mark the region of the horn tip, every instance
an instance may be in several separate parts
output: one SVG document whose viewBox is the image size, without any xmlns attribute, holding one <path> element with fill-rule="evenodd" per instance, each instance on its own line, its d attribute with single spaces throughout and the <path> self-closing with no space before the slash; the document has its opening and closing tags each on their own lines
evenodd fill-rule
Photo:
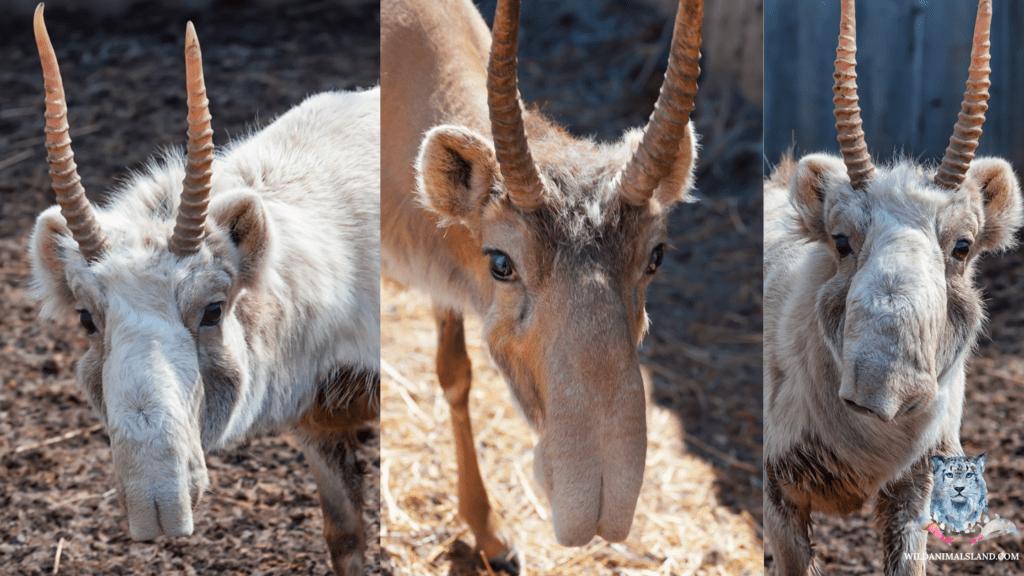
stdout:
<svg viewBox="0 0 1024 576">
<path fill-rule="evenodd" d="M 198 42 L 197 36 L 193 22 L 189 20 L 186 25 L 186 45 L 189 46 Z"/>
<path fill-rule="evenodd" d="M 36 7 L 33 18 L 33 24 L 34 32 L 37 38 L 46 35 L 46 30 L 43 17 L 44 7 L 44 3 L 40 2 Z"/>
</svg>

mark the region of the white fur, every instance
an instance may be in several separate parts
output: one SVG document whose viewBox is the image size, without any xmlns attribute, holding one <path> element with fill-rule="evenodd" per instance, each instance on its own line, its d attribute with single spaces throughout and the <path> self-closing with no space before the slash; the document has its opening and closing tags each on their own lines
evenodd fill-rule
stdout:
<svg viewBox="0 0 1024 576">
<path fill-rule="evenodd" d="M 98 330 L 78 371 L 94 408 L 104 417 L 110 432 L 117 474 L 128 507 L 132 538 L 147 539 L 160 534 L 188 534 L 192 532 L 191 500 L 207 486 L 203 453 L 260 433 L 292 427 L 313 403 L 321 383 L 339 366 L 374 372 L 379 371 L 379 89 L 349 93 L 326 93 L 311 97 L 261 131 L 219 150 L 214 164 L 207 238 L 198 253 L 181 259 L 167 251 L 184 175 L 183 157 L 170 157 L 131 179 L 96 216 L 111 249 L 100 261 L 88 265 L 67 233 L 56 233 L 63 269 L 48 265 L 44 252 L 52 227 L 64 223 L 56 206 L 41 214 L 33 239 L 34 284 L 45 317 L 74 314 L 76 309 L 90 310 Z M 240 285 L 244 256 L 214 219 L 240 202 L 255 198 L 266 217 L 269 246 L 254 284 Z M 212 398 L 214 384 L 202 379 L 214 360 L 237 372 L 237 393 L 229 402 Z M 222 320 L 216 327 L 199 327 L 205 306 L 224 301 Z M 92 366 L 101 366 L 102 394 L 90 388 Z M 376 389 L 363 395 L 377 399 Z"/>
</svg>

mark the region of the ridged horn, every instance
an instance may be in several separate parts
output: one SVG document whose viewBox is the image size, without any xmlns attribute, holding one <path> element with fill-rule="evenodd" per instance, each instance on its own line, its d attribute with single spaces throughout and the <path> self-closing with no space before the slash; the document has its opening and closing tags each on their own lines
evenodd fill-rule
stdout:
<svg viewBox="0 0 1024 576">
<path fill-rule="evenodd" d="M 874 167 L 866 144 L 858 102 L 856 78 L 856 35 L 855 4 L 854 0 L 841 0 L 841 20 L 834 74 L 835 83 L 833 87 L 837 135 L 851 185 L 856 190 L 862 190 L 873 174 Z"/>
<path fill-rule="evenodd" d="M 34 32 L 43 71 L 45 92 L 46 122 L 45 126 L 47 157 L 53 189 L 68 227 L 87 262 L 96 262 L 108 251 L 108 243 L 99 226 L 92 208 L 85 194 L 74 158 L 67 119 L 67 106 L 57 59 L 43 19 L 44 4 L 40 3 L 36 8 L 33 21 Z"/>
<path fill-rule="evenodd" d="M 992 16 L 992 7 L 991 0 L 980 0 L 977 12 L 967 87 L 961 109 L 948 147 L 934 179 L 935 183 L 949 189 L 956 189 L 963 183 L 975 151 L 978 146 L 988 104 L 990 81 L 990 31 Z"/>
<path fill-rule="evenodd" d="M 534 210 L 543 204 L 544 188 L 527 141 L 520 102 L 517 80 L 517 52 L 520 10 L 520 0 L 499 0 L 494 21 L 487 84 L 489 113 L 496 154 L 510 199 L 518 207 L 524 210 Z"/>
<path fill-rule="evenodd" d="M 703 0 L 684 2 L 680 1 L 674 25 L 673 38 L 666 73 L 655 108 L 644 131 L 638 148 L 624 169 L 621 187 L 622 198 L 629 204 L 642 205 L 647 203 L 663 179 L 670 173 L 679 151 L 679 147 L 689 121 L 689 116 L 693 109 L 700 70 L 699 66 L 702 26 Z"/>
<path fill-rule="evenodd" d="M 186 79 L 188 94 L 188 145 L 182 195 L 174 231 L 169 243 L 170 250 L 181 258 L 198 252 L 205 235 L 205 225 L 211 187 L 212 163 L 214 159 L 211 122 L 202 66 L 202 56 L 199 42 L 193 25 L 190 20 L 187 25 L 185 47 L 186 69 Z"/>
</svg>

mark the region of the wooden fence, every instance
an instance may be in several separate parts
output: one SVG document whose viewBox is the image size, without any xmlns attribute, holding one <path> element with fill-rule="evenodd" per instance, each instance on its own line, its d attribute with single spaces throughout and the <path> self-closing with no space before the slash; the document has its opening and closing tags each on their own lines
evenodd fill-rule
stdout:
<svg viewBox="0 0 1024 576">
<path fill-rule="evenodd" d="M 925 160 L 940 159 L 949 142 L 965 88 L 977 2 L 970 0 L 862 0 L 857 3 L 857 68 L 860 103 L 869 150 L 877 161 L 888 161 L 896 152 Z M 773 165 L 791 145 L 798 154 L 814 151 L 838 152 L 832 98 L 833 73 L 839 22 L 839 1 L 771 0 L 765 1 L 765 161 Z M 1024 170 L 1024 0 L 995 0 L 991 41 L 992 86 L 990 104 L 978 155 L 1000 155 L 1012 161 L 1019 173 Z"/>
</svg>

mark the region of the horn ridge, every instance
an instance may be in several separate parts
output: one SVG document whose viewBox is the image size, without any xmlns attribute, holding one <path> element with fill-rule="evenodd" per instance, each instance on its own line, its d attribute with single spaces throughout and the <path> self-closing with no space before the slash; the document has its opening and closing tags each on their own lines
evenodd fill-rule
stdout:
<svg viewBox="0 0 1024 576">
<path fill-rule="evenodd" d="M 992 14 L 991 0 L 980 0 L 977 12 L 967 86 L 953 134 L 940 166 L 934 178 L 936 184 L 949 189 L 956 189 L 963 183 L 979 142 L 988 105 L 990 81 L 990 33 Z"/>
<path fill-rule="evenodd" d="M 668 65 L 657 102 L 641 137 L 640 144 L 623 170 L 620 192 L 624 201 L 630 204 L 641 206 L 647 203 L 662 180 L 669 174 L 677 156 L 680 143 L 689 123 L 689 116 L 693 109 L 700 69 L 699 64 L 702 27 L 703 1 L 685 3 L 681 0 L 676 15 Z"/>
<path fill-rule="evenodd" d="M 43 18 L 44 4 L 40 3 L 36 8 L 33 20 L 34 33 L 43 71 L 46 111 L 44 115 L 46 122 L 44 130 L 46 137 L 47 159 L 54 192 L 63 217 L 84 258 L 90 263 L 98 261 L 108 250 L 109 246 L 106 238 L 100 228 L 81 182 L 74 159 L 67 119 L 67 105 L 58 63 Z"/>
<path fill-rule="evenodd" d="M 214 148 L 212 140 L 213 133 L 203 72 L 201 48 L 192 21 L 187 23 L 185 47 L 186 65 L 186 83 L 188 94 L 188 142 L 186 158 L 185 175 L 175 228 L 169 243 L 169 249 L 181 258 L 198 252 L 204 238 L 211 186 L 213 154 Z"/>
<path fill-rule="evenodd" d="M 856 190 L 863 190 L 875 170 L 867 147 L 857 92 L 856 55 L 856 33 L 855 4 L 854 0 L 842 0 L 841 18 L 834 77 L 835 83 L 833 87 L 837 136 L 852 187 Z"/>
<path fill-rule="evenodd" d="M 520 10 L 520 0 L 500 0 L 497 6 L 492 33 L 492 43 L 488 68 L 487 86 L 489 115 L 496 154 L 510 199 L 518 208 L 525 210 L 535 210 L 543 204 L 544 187 L 531 153 L 526 135 L 517 78 L 517 53 Z"/>
</svg>

